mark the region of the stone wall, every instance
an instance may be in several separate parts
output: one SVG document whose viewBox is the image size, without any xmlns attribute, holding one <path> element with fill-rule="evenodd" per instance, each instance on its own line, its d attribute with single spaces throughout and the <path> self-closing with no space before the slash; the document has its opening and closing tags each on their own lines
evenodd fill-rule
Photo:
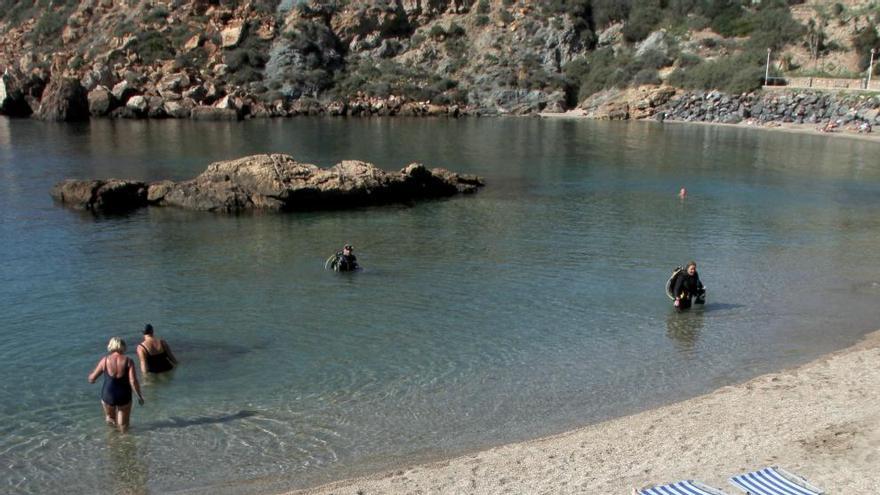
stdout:
<svg viewBox="0 0 880 495">
<path fill-rule="evenodd" d="M 841 95 L 810 90 L 787 90 L 733 95 L 728 95 L 718 92 L 704 92 L 696 91 L 679 93 L 662 106 L 657 107 L 654 117 L 658 120 L 672 120 L 698 122 L 737 123 L 747 120 L 760 124 L 775 122 L 782 123 L 821 124 L 832 122 L 842 126 L 857 126 L 861 124 L 880 125 L 880 96 L 864 94 Z"/>
</svg>

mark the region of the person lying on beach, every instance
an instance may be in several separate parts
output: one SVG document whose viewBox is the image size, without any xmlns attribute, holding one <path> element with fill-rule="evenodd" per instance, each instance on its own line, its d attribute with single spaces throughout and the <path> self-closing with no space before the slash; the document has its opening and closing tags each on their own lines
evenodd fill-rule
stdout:
<svg viewBox="0 0 880 495">
<path fill-rule="evenodd" d="M 143 342 L 139 344 L 136 351 L 141 365 L 141 370 L 144 374 L 149 373 L 163 373 L 171 370 L 176 366 L 178 362 L 167 342 L 163 339 L 158 338 L 154 334 L 154 330 L 151 324 L 146 324 L 143 332 L 144 338 Z"/>
<path fill-rule="evenodd" d="M 696 270 L 696 262 L 690 261 L 686 266 L 685 272 L 680 274 L 675 281 L 672 292 L 675 296 L 673 306 L 679 311 L 690 308 L 693 300 L 696 296 L 698 303 L 701 303 L 701 296 L 706 292 Z"/>
<path fill-rule="evenodd" d="M 108 355 L 102 358 L 88 378 L 89 383 L 94 383 L 101 374 L 105 374 L 101 397 L 106 422 L 111 426 L 115 426 L 123 433 L 128 430 L 132 403 L 132 389 L 136 392 L 139 404 L 143 406 L 144 402 L 133 361 L 125 355 L 126 349 L 126 344 L 124 340 L 118 337 L 112 337 L 107 346 Z"/>
</svg>

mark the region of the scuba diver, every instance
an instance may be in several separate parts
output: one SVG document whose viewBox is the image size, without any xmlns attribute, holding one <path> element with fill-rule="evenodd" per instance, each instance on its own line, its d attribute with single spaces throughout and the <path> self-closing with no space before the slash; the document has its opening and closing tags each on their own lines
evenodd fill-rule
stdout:
<svg viewBox="0 0 880 495">
<path fill-rule="evenodd" d="M 690 261 L 683 271 L 680 267 L 675 270 L 672 276 L 667 283 L 667 294 L 674 300 L 673 305 L 677 311 L 681 311 L 690 308 L 693 302 L 697 304 L 704 304 L 706 291 L 696 271 L 696 262 Z"/>
<path fill-rule="evenodd" d="M 357 262 L 357 258 L 353 253 L 353 248 L 351 244 L 346 244 L 341 252 L 336 253 L 325 262 L 325 268 L 332 269 L 335 271 L 355 271 L 360 268 Z"/>
</svg>

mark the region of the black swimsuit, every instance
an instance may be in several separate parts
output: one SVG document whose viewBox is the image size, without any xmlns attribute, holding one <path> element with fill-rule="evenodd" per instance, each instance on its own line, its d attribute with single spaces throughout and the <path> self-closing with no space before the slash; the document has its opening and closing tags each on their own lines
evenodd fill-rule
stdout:
<svg viewBox="0 0 880 495">
<path fill-rule="evenodd" d="M 105 367 L 104 371 L 105 377 L 102 390 L 102 401 L 108 405 L 116 407 L 126 406 L 132 402 L 132 391 L 129 379 L 129 367 L 132 363 L 127 357 L 125 360 L 125 370 L 121 377 L 113 377 L 109 369 L 110 361 L 109 356 L 105 362 Z"/>
<path fill-rule="evenodd" d="M 173 363 L 171 362 L 163 345 L 162 351 L 156 354 L 150 354 L 149 350 L 144 344 L 140 344 L 144 351 L 146 368 L 147 372 L 154 373 L 160 373 L 170 371 L 173 367 Z"/>
</svg>

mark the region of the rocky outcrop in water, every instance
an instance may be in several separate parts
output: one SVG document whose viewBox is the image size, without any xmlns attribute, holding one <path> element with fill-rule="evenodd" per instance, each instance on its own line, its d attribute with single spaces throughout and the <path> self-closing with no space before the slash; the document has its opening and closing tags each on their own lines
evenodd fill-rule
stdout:
<svg viewBox="0 0 880 495">
<path fill-rule="evenodd" d="M 100 212 L 123 212 L 147 206 L 169 206 L 201 211 L 236 212 L 250 210 L 292 211 L 297 210 L 332 209 L 412 201 L 472 193 L 485 184 L 481 178 L 471 175 L 461 175 L 441 168 L 429 169 L 415 162 L 396 172 L 386 172 L 367 162 L 347 160 L 327 169 L 300 162 L 285 154 L 263 154 L 210 164 L 203 173 L 191 180 L 179 182 L 165 181 L 150 183 L 120 180 L 65 180 L 52 189 L 52 197 L 69 207 Z"/>
</svg>

